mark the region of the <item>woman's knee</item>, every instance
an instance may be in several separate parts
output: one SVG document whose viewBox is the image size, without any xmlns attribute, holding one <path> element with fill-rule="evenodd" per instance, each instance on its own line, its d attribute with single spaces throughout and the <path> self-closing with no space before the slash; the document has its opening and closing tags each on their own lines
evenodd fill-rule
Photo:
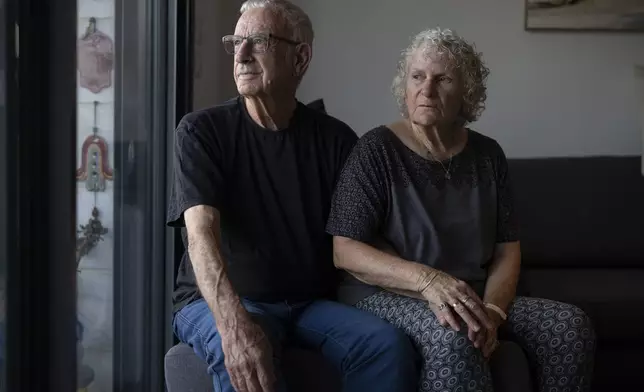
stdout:
<svg viewBox="0 0 644 392">
<path fill-rule="evenodd" d="M 470 340 L 468 336 L 468 331 L 466 327 L 461 327 L 459 332 L 450 327 L 444 327 L 440 326 L 432 330 L 423 332 L 419 337 L 419 343 L 422 348 L 422 355 L 425 361 L 439 361 L 456 366 L 460 369 L 472 366 L 479 365 L 484 362 L 482 354 L 474 345 Z"/>
<path fill-rule="evenodd" d="M 563 333 L 563 341 L 573 345 L 572 346 L 573 351 L 580 352 L 585 352 L 594 351 L 596 336 L 592 320 L 584 310 L 574 305 L 570 305 L 570 309 L 568 309 L 572 315 L 567 321 L 566 325 L 558 325 L 556 324 L 554 328 L 556 333 L 558 326 L 560 330 L 567 328 Z M 559 314 L 560 318 L 564 319 L 565 314 L 563 315 Z"/>
<path fill-rule="evenodd" d="M 423 365 L 421 386 L 425 389 L 433 388 L 439 390 L 445 387 L 452 388 L 459 384 L 476 389 L 485 389 L 489 382 L 489 375 L 485 360 L 480 350 L 475 347 L 468 337 L 466 328 L 462 327 L 460 331 L 456 331 L 452 328 L 439 326 L 432 331 L 427 331 L 421 335 L 419 341 L 423 359 Z"/>
</svg>

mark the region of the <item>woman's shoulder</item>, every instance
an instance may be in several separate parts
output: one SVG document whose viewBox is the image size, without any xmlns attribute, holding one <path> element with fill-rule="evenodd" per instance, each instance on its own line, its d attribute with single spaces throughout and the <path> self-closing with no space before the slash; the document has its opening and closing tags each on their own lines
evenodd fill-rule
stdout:
<svg viewBox="0 0 644 392">
<path fill-rule="evenodd" d="M 354 153 L 362 155 L 367 154 L 373 156 L 375 155 L 380 156 L 386 155 L 391 146 L 391 131 L 384 125 L 380 125 L 368 131 L 361 136 L 359 138 L 354 148 Z"/>
<path fill-rule="evenodd" d="M 345 167 L 350 168 L 347 170 L 374 170 L 378 172 L 385 170 L 390 166 L 391 161 L 395 158 L 392 151 L 391 133 L 386 126 L 378 126 L 368 131 L 359 138 L 352 150 Z"/>
<path fill-rule="evenodd" d="M 487 155 L 494 157 L 504 154 L 503 150 L 500 144 L 493 138 L 476 131 L 468 128 L 468 133 L 469 141 L 468 143 L 478 154 Z"/>
</svg>

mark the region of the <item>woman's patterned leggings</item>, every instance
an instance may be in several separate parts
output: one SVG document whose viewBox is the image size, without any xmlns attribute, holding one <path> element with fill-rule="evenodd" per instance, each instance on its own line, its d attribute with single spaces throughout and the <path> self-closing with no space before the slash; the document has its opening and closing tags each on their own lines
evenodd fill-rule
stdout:
<svg viewBox="0 0 644 392">
<path fill-rule="evenodd" d="M 499 329 L 500 339 L 513 341 L 521 346 L 528 356 L 539 392 L 589 391 L 594 359 L 595 336 L 591 321 L 581 309 L 569 304 L 538 298 L 517 297 L 510 308 L 507 321 Z M 475 348 L 468 338 L 466 327 L 457 332 L 449 327 L 442 327 L 424 301 L 384 291 L 368 297 L 357 303 L 356 307 L 373 313 L 402 329 L 410 336 L 423 358 L 422 373 L 418 391 L 448 391 L 452 392 L 469 391 L 491 392 L 493 389 L 489 370 L 480 350 Z"/>
</svg>

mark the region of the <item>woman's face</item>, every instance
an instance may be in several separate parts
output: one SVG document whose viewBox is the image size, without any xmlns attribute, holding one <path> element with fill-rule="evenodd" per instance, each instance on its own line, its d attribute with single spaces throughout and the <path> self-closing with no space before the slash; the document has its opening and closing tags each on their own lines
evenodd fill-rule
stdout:
<svg viewBox="0 0 644 392">
<path fill-rule="evenodd" d="M 461 109 L 463 93 L 458 73 L 450 64 L 446 56 L 424 51 L 421 49 L 412 54 L 407 63 L 407 68 L 406 92 L 405 97 L 409 119 L 415 124 L 428 127 L 433 126 L 443 127 L 453 125 L 457 119 Z"/>
</svg>

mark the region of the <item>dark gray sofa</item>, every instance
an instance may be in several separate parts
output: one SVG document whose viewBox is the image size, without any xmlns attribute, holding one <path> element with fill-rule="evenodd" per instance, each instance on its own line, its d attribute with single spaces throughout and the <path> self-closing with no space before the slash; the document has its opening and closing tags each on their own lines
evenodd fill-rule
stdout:
<svg viewBox="0 0 644 392">
<path fill-rule="evenodd" d="M 321 355 L 315 352 L 299 348 L 291 348 L 285 351 L 284 366 L 284 374 L 289 392 L 341 392 L 341 378 L 337 371 L 324 360 Z M 199 359 L 188 345 L 178 343 L 165 356 L 166 384 L 168 392 L 213 392 L 212 379 L 206 372 L 207 368 L 204 362 Z M 532 379 L 526 357 L 517 344 L 506 342 L 502 343 L 491 360 L 492 374 L 495 386 L 495 392 L 532 392 Z"/>
<path fill-rule="evenodd" d="M 585 310 L 593 320 L 598 337 L 593 392 L 636 390 L 642 386 L 640 378 L 644 371 L 644 261 L 644 177 L 640 174 L 640 157 L 598 157 L 589 158 L 510 159 L 510 170 L 514 181 L 517 207 L 521 221 L 522 258 L 523 262 L 519 294 L 548 298 L 573 303 Z M 285 372 L 293 391 L 338 391 L 339 380 L 332 369 L 316 353 L 295 349 L 284 359 L 291 371 Z M 166 357 L 166 378 L 170 392 L 183 391 L 211 391 L 210 378 L 205 374 L 205 365 L 185 346 L 178 346 L 169 351 Z M 510 375 L 520 375 L 521 356 L 516 362 L 510 352 L 508 361 L 499 360 L 498 371 Z M 508 378 L 497 376 L 494 381 L 509 383 L 522 392 L 526 377 Z M 181 378 L 200 382 L 192 384 L 181 384 Z"/>
<path fill-rule="evenodd" d="M 641 376 L 644 372 L 644 268 L 644 177 L 641 173 L 641 157 L 589 157 L 585 158 L 528 159 L 510 160 L 510 168 L 514 181 L 517 205 L 522 225 L 522 275 L 520 285 L 520 293 L 574 303 L 586 311 L 593 321 L 598 338 L 593 388 L 593 392 L 642 390 Z"/>
</svg>

